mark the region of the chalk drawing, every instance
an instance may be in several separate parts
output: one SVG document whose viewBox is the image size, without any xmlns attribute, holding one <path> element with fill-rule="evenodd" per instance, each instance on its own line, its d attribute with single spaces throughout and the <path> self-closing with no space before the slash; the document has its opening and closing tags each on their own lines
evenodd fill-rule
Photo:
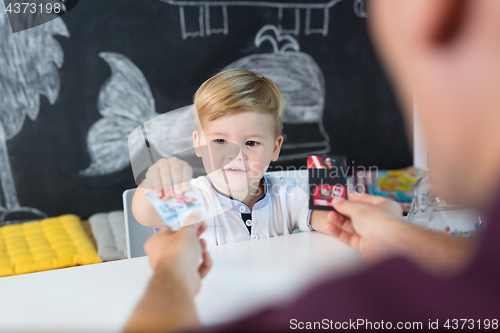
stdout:
<svg viewBox="0 0 500 333">
<path fill-rule="evenodd" d="M 104 52 L 99 55 L 108 63 L 112 71 L 111 78 L 106 81 L 100 91 L 97 106 L 99 112 L 103 117 L 90 127 L 87 139 L 88 150 L 91 158 L 90 166 L 79 174 L 86 176 L 93 176 L 110 174 L 122 170 L 131 163 L 135 179 L 150 165 L 161 158 L 172 156 L 189 159 L 194 157 L 192 134 L 194 128 L 193 111 L 192 105 L 162 114 L 155 112 L 155 103 L 148 83 L 141 71 L 123 54 Z M 265 41 L 270 44 L 273 52 L 250 55 L 228 65 L 225 69 L 243 67 L 261 73 L 275 82 L 285 98 L 286 110 L 283 120 L 285 124 L 294 124 L 298 125 L 313 124 L 317 140 L 312 142 L 294 141 L 295 133 L 284 133 L 285 140 L 279 160 L 288 160 L 305 157 L 308 153 L 325 153 L 330 150 L 329 138 L 324 129 L 322 119 L 324 108 L 325 83 L 321 70 L 312 57 L 300 51 L 300 46 L 296 39 L 289 35 L 281 33 L 276 26 L 266 25 L 257 32 L 254 42 L 258 49 Z M 195 167 L 193 171 L 203 173 L 203 169 Z"/>
<path fill-rule="evenodd" d="M 367 17 L 367 14 L 365 10 L 365 1 L 363 0 L 355 0 L 354 3 L 354 11 L 358 17 L 365 18 Z"/>
<path fill-rule="evenodd" d="M 283 16 L 283 12 L 284 8 L 280 7 L 279 9 L 278 7 L 278 30 L 282 33 L 286 34 L 284 33 L 292 34 L 296 36 L 300 35 L 300 9 L 295 7 L 294 12 L 294 20 L 295 24 L 294 25 L 294 29 L 284 29 L 282 26 Z"/>
<path fill-rule="evenodd" d="M 6 141 L 14 137 L 20 132 L 26 116 L 35 121 L 39 112 L 40 95 L 46 96 L 51 104 L 54 104 L 59 94 L 60 82 L 58 70 L 63 64 L 64 53 L 60 45 L 53 36 L 58 35 L 69 37 L 69 33 L 62 19 L 58 18 L 36 27 L 23 31 L 12 33 L 9 21 L 3 1 L 0 5 L 0 154 L 0 225 L 30 219 L 45 218 L 46 214 L 35 208 L 21 207 L 18 199 L 7 150 Z"/>
<path fill-rule="evenodd" d="M 225 69 L 243 67 L 261 74 L 272 80 L 279 88 L 285 99 L 285 113 L 283 119 L 286 128 L 286 124 L 317 124 L 313 128 L 318 131 L 317 139 L 313 142 L 294 142 L 293 138 L 297 133 L 284 133 L 285 139 L 279 161 L 305 157 L 310 153 L 326 153 L 330 150 L 329 137 L 324 128 L 322 119 L 325 105 L 325 87 L 324 78 L 321 70 L 313 58 L 309 55 L 300 51 L 300 46 L 296 39 L 289 35 L 282 35 L 277 27 L 272 25 L 267 25 L 260 29 L 255 38 L 255 45 L 258 49 L 265 42 L 269 42 L 274 52 L 268 53 L 259 53 L 242 58 L 228 65 Z"/>
<path fill-rule="evenodd" d="M 103 117 L 91 126 L 87 138 L 87 145 L 91 160 L 91 165 L 86 169 L 79 174 L 90 176 L 109 174 L 120 170 L 129 164 L 127 138 L 131 131 L 140 124 L 157 115 L 155 111 L 155 103 L 148 83 L 140 70 L 127 58 L 122 54 L 107 52 L 103 52 L 98 55 L 107 62 L 112 72 L 111 77 L 101 87 L 98 98 L 97 109 Z"/>
<path fill-rule="evenodd" d="M 66 13 L 67 12 L 66 3 L 67 0 L 59 0 L 61 3 L 61 9 L 63 13 Z"/>
<path fill-rule="evenodd" d="M 103 85 L 100 90 L 97 106 L 99 112 L 103 117 L 93 124 L 89 130 L 87 138 L 87 146 L 91 159 L 91 165 L 79 173 L 84 176 L 94 176 L 110 174 L 121 170 L 128 166 L 145 147 L 145 138 L 142 131 L 147 132 L 147 137 L 150 143 L 154 145 L 155 156 L 153 162 L 160 158 L 175 155 L 180 157 L 184 156 L 181 152 L 194 155 L 192 136 L 194 125 L 192 105 L 162 114 L 155 112 L 155 102 L 149 84 L 140 70 L 125 56 L 119 53 L 103 52 L 99 54 L 111 67 L 112 75 Z M 134 174 L 141 163 L 151 164 L 151 160 L 147 157 L 145 160 L 137 161 L 138 165 L 133 165 Z"/>
<path fill-rule="evenodd" d="M 279 1 L 233 1 L 225 0 L 221 1 L 191 0 L 159 0 L 179 7 L 181 34 L 184 40 L 190 37 L 203 37 L 221 33 L 227 35 L 229 31 L 228 16 L 228 7 L 257 7 L 277 9 L 279 22 L 277 27 L 281 34 L 287 33 L 288 34 L 299 35 L 300 31 L 300 10 L 305 10 L 305 15 L 304 34 L 307 36 L 313 34 L 320 34 L 324 36 L 328 36 L 329 18 L 329 11 L 334 5 L 343 0 L 318 0 L 310 2 L 294 3 L 285 0 Z M 286 10 L 295 10 L 295 20 L 294 29 L 282 29 L 283 11 Z M 221 28 L 215 29 L 211 28 L 211 19 L 210 12 L 211 8 L 220 8 L 222 11 L 222 22 L 218 22 Z M 199 8 L 187 18 L 194 21 L 198 27 L 196 31 L 188 31 L 186 20 L 186 9 L 191 7 Z M 323 14 L 323 18 L 321 24 L 317 27 L 313 27 L 312 16 L 313 11 L 317 11 Z"/>
</svg>

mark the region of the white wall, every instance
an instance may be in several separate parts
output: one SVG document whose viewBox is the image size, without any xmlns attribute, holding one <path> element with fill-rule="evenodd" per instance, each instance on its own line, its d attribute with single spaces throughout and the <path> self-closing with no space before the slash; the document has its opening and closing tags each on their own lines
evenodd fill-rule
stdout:
<svg viewBox="0 0 500 333">
<path fill-rule="evenodd" d="M 414 119 L 413 127 L 414 125 L 413 156 L 414 156 L 413 161 L 413 165 L 418 168 L 423 169 L 427 169 L 427 150 L 423 133 L 422 132 L 418 115 L 418 110 L 416 101 L 414 101 Z"/>
</svg>

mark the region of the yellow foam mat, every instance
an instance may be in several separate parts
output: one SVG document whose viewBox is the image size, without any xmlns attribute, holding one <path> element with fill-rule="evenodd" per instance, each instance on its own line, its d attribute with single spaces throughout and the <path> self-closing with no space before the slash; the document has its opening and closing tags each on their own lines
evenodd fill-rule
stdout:
<svg viewBox="0 0 500 333">
<path fill-rule="evenodd" d="M 79 217 L 72 215 L 62 215 L 62 216 L 31 222 L 0 227 L 0 277 L 54 269 L 102 262 L 97 253 L 93 244 L 83 228 Z"/>
</svg>

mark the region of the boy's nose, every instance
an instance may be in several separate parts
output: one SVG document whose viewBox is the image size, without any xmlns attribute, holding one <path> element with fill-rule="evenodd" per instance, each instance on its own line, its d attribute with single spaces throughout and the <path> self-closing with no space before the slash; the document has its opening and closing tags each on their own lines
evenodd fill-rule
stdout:
<svg viewBox="0 0 500 333">
<path fill-rule="evenodd" d="M 231 160 L 243 160 L 243 156 L 242 151 L 238 146 L 238 151 L 233 154 L 231 154 L 230 159 Z"/>
</svg>

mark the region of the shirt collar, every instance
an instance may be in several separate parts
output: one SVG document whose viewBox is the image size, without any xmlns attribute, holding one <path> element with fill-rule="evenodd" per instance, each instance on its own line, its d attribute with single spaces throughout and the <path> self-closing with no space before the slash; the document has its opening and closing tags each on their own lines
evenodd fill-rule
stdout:
<svg viewBox="0 0 500 333">
<path fill-rule="evenodd" d="M 250 214 L 251 212 L 249 208 L 246 204 L 239 200 L 231 197 L 219 191 L 212 183 L 208 175 L 206 176 L 209 181 L 221 204 L 224 209 L 231 210 L 237 212 L 241 214 Z M 253 209 L 259 209 L 263 207 L 268 203 L 269 199 L 269 194 L 268 196 L 269 188 L 269 182 L 268 178 L 264 175 L 263 177 L 265 185 L 265 191 L 261 198 L 258 199 L 254 205 Z"/>
</svg>

